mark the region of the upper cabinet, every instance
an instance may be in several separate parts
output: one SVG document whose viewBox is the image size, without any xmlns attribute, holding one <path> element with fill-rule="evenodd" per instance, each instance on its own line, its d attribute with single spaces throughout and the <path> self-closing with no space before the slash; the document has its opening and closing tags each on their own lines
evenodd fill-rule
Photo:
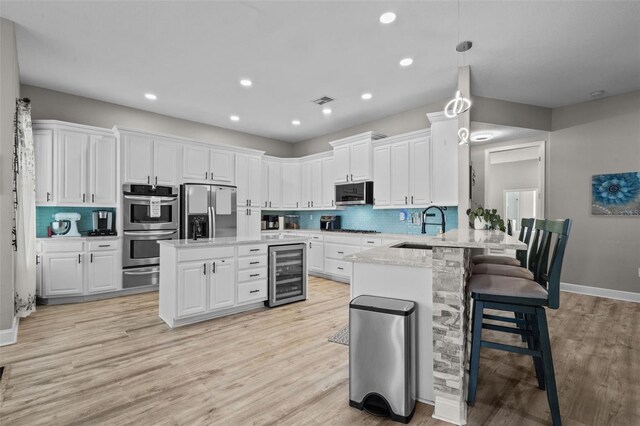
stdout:
<svg viewBox="0 0 640 426">
<path fill-rule="evenodd" d="M 323 183 L 322 176 L 322 159 L 314 159 L 312 160 L 301 161 L 301 168 L 301 207 L 305 208 L 316 208 L 322 206 L 322 187 Z"/>
<path fill-rule="evenodd" d="M 235 173 L 235 181 L 237 188 L 237 205 L 247 207 L 261 207 L 262 199 L 262 173 L 261 169 L 262 163 L 262 157 L 257 155 L 236 154 Z"/>
<path fill-rule="evenodd" d="M 371 132 L 366 132 L 357 135 L 331 142 L 330 143 L 333 147 L 334 159 L 333 166 L 335 179 L 335 183 L 357 182 L 371 180 L 373 176 L 373 167 L 371 141 L 383 138 L 385 136 Z"/>
<path fill-rule="evenodd" d="M 182 157 L 183 161 L 182 168 L 182 175 L 183 181 L 188 182 L 196 181 L 217 183 L 229 185 L 233 185 L 235 181 L 235 153 L 216 149 L 208 148 L 201 145 L 191 144 L 189 145 L 184 145 Z"/>
<path fill-rule="evenodd" d="M 333 167 L 334 161 L 333 156 L 329 156 L 322 159 L 321 169 L 322 177 L 322 207 L 329 208 L 335 208 L 335 175 Z"/>
<path fill-rule="evenodd" d="M 36 204 L 71 205 L 115 206 L 117 202 L 117 143 L 115 135 L 110 130 L 51 121 L 35 121 L 33 127 L 36 169 Z"/>
<path fill-rule="evenodd" d="M 458 118 L 449 119 L 442 112 L 426 114 L 431 122 L 431 195 L 432 204 L 450 206 L 458 205 Z"/>
<path fill-rule="evenodd" d="M 144 134 L 130 133 L 126 131 L 121 131 L 121 142 L 122 146 L 124 170 L 123 183 L 153 184 L 173 186 L 178 184 L 179 144 L 173 141 Z"/>
<path fill-rule="evenodd" d="M 282 164 L 278 161 L 263 159 L 262 169 L 263 171 L 262 187 L 263 201 L 263 208 L 282 208 L 282 195 L 283 191 L 282 180 Z"/>
<path fill-rule="evenodd" d="M 288 209 L 296 209 L 302 207 L 301 202 L 301 169 L 300 164 L 297 162 L 284 162 L 282 165 L 282 191 L 283 197 L 282 207 Z"/>
</svg>

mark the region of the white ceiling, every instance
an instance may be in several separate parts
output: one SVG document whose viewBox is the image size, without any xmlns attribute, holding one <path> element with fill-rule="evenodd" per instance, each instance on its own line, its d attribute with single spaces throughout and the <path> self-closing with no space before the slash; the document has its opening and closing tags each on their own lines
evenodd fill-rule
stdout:
<svg viewBox="0 0 640 426">
<path fill-rule="evenodd" d="M 375 1 L 224 2 L 112 2 L 1 1 L 0 15 L 17 23 L 18 50 L 22 83 L 34 85 L 196 121 L 294 142 L 329 133 L 449 97 L 456 85 L 456 67 L 461 61 L 454 49 L 458 39 L 456 1 Z M 461 5 L 461 39 L 473 40 L 474 48 L 466 54 L 466 63 L 472 66 L 472 94 L 553 108 L 589 99 L 589 92 L 603 88 L 609 96 L 640 88 L 640 2 L 588 2 L 464 1 Z M 326 118 L 311 100 L 324 95 L 334 97 L 332 116 Z M 391 10 L 397 13 L 397 22 L 383 26 L 378 20 L 380 13 Z M 414 65 L 402 69 L 397 62 L 406 55 L 414 58 Z M 247 76 L 254 81 L 251 88 L 240 87 L 239 79 Z M 159 97 L 153 103 L 143 97 L 148 91 Z M 369 90 L 374 98 L 365 102 L 359 96 Z M 241 116 L 236 124 L 228 119 L 232 113 Z M 293 118 L 303 121 L 297 128 L 291 125 Z"/>
</svg>

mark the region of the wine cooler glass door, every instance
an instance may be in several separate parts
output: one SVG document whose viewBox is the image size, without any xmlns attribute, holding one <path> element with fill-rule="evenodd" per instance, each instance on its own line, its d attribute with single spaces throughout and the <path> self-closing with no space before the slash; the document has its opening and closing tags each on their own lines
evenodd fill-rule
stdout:
<svg viewBox="0 0 640 426">
<path fill-rule="evenodd" d="M 283 304 L 297 300 L 302 300 L 306 298 L 306 258 L 305 254 L 306 244 L 273 247 L 270 248 L 271 256 L 270 275 L 270 299 L 271 305 Z"/>
</svg>

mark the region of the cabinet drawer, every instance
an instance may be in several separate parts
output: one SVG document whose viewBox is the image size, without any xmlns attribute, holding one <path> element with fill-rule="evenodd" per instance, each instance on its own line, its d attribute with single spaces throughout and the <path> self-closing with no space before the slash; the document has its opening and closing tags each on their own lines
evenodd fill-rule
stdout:
<svg viewBox="0 0 640 426">
<path fill-rule="evenodd" d="M 215 248 L 206 248 L 184 249 L 178 249 L 177 260 L 179 262 L 202 260 L 208 260 L 222 258 L 229 258 L 235 256 L 234 247 L 219 247 Z"/>
<path fill-rule="evenodd" d="M 84 252 L 84 241 L 48 241 L 43 243 L 43 250 L 45 253 L 66 252 Z"/>
<path fill-rule="evenodd" d="M 239 245 L 238 248 L 238 256 L 246 256 L 267 255 L 267 245 Z"/>
<path fill-rule="evenodd" d="M 342 235 L 328 235 L 324 237 L 324 242 L 343 244 L 360 246 L 362 239 L 361 237 L 348 236 Z"/>
<path fill-rule="evenodd" d="M 267 282 L 265 279 L 260 281 L 246 283 L 240 284 L 239 283 L 238 288 L 237 303 L 240 304 L 267 300 Z"/>
<path fill-rule="evenodd" d="M 374 247 L 381 246 L 382 244 L 382 239 L 376 238 L 368 238 L 364 237 L 362 241 L 362 246 L 365 247 Z"/>
<path fill-rule="evenodd" d="M 346 256 L 357 253 L 362 249 L 358 246 L 351 246 L 336 244 L 329 243 L 325 243 L 325 257 L 330 258 L 337 259 L 341 259 Z"/>
<path fill-rule="evenodd" d="M 258 257 L 254 257 L 238 258 L 238 268 L 239 270 L 251 268 L 267 267 L 267 256 L 262 256 Z"/>
<path fill-rule="evenodd" d="M 238 271 L 238 282 L 241 282 L 257 280 L 267 279 L 267 267 L 256 269 L 242 270 Z"/>
<path fill-rule="evenodd" d="M 352 265 L 351 263 L 333 259 L 325 259 L 324 266 L 324 272 L 328 274 L 346 277 L 351 277 L 351 273 Z"/>
<path fill-rule="evenodd" d="M 91 251 L 115 250 L 119 248 L 119 240 L 101 240 L 99 241 L 88 241 L 88 250 Z"/>
</svg>

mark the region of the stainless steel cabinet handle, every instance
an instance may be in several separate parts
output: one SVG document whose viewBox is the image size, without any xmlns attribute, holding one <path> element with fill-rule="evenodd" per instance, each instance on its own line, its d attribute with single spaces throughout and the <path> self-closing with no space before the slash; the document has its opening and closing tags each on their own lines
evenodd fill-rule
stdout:
<svg viewBox="0 0 640 426">
<path fill-rule="evenodd" d="M 375 242 L 373 241 L 368 241 L 366 242 L 372 244 Z"/>
<path fill-rule="evenodd" d="M 92 202 L 95 203 L 95 194 L 92 194 Z"/>
<path fill-rule="evenodd" d="M 308 200 L 307 205 L 307 207 L 310 207 L 310 203 Z"/>
<path fill-rule="evenodd" d="M 411 199 L 411 204 L 414 204 L 414 197 L 412 194 Z"/>
<path fill-rule="evenodd" d="M 268 203 L 269 202 L 265 201 L 265 207 L 268 207 Z"/>
<path fill-rule="evenodd" d="M 250 293 L 256 293 L 260 291 L 261 290 L 257 289 L 255 290 L 251 290 Z"/>
<path fill-rule="evenodd" d="M 46 201 L 50 201 L 51 194 L 49 193 L 51 192 L 47 192 L 46 195 Z"/>
<path fill-rule="evenodd" d="M 258 248 L 254 249 L 250 249 L 250 252 L 260 251 L 260 249 Z"/>
<path fill-rule="evenodd" d="M 347 173 L 346 178 L 347 183 L 349 180 L 349 176 Z"/>
<path fill-rule="evenodd" d="M 296 206 L 298 209 L 299 205 L 298 204 L 300 203 L 296 202 Z"/>
<path fill-rule="evenodd" d="M 206 263 L 204 263 L 203 266 L 203 275 L 206 275 Z"/>
<path fill-rule="evenodd" d="M 86 195 L 84 192 L 82 198 L 83 203 L 86 202 Z"/>
<path fill-rule="evenodd" d="M 109 244 L 106 244 L 102 245 L 97 246 L 101 248 L 104 247 L 110 247 L 110 245 Z"/>
<path fill-rule="evenodd" d="M 147 179 L 147 184 L 150 184 L 150 177 L 148 174 Z"/>
<path fill-rule="evenodd" d="M 78 262 L 80 265 L 81 261 L 81 254 L 78 254 Z"/>
<path fill-rule="evenodd" d="M 257 264 L 261 263 L 258 261 L 254 261 L 249 263 L 251 264 L 249 265 Z"/>
<path fill-rule="evenodd" d="M 309 247 L 311 250 L 312 246 L 312 242 L 309 242 Z"/>
<path fill-rule="evenodd" d="M 340 254 L 344 254 L 344 252 L 343 251 L 339 251 L 336 253 Z"/>
<path fill-rule="evenodd" d="M 156 187 L 158 183 L 158 178 L 159 177 L 155 176 L 155 183 Z"/>
<path fill-rule="evenodd" d="M 36 255 L 36 265 L 40 264 L 39 257 L 39 255 Z"/>
<path fill-rule="evenodd" d="M 90 256 L 90 263 L 93 263 L 93 253 L 91 253 Z"/>
<path fill-rule="evenodd" d="M 260 276 L 259 272 L 258 274 L 250 274 L 250 277 L 255 277 Z"/>
<path fill-rule="evenodd" d="M 272 205 L 271 201 L 269 201 L 269 207 L 273 206 Z"/>
<path fill-rule="evenodd" d="M 216 262 L 213 262 L 212 265 L 212 271 L 215 275 L 216 271 Z"/>
<path fill-rule="evenodd" d="M 334 200 L 332 200 L 331 203 L 332 206 L 334 206 Z"/>
<path fill-rule="evenodd" d="M 166 235 L 170 235 L 179 232 L 176 230 L 173 231 L 152 231 L 154 232 L 146 231 L 126 231 L 125 230 L 124 235 L 135 236 L 149 236 Z"/>
<path fill-rule="evenodd" d="M 351 174 L 351 181 L 353 181 L 353 174 Z"/>
<path fill-rule="evenodd" d="M 208 172 L 205 172 L 205 180 L 208 179 Z"/>
<path fill-rule="evenodd" d="M 344 268 L 342 267 L 337 267 L 338 270 L 344 270 Z"/>
<path fill-rule="evenodd" d="M 408 204 L 408 198 L 409 197 L 405 196 L 405 204 Z"/>
</svg>

